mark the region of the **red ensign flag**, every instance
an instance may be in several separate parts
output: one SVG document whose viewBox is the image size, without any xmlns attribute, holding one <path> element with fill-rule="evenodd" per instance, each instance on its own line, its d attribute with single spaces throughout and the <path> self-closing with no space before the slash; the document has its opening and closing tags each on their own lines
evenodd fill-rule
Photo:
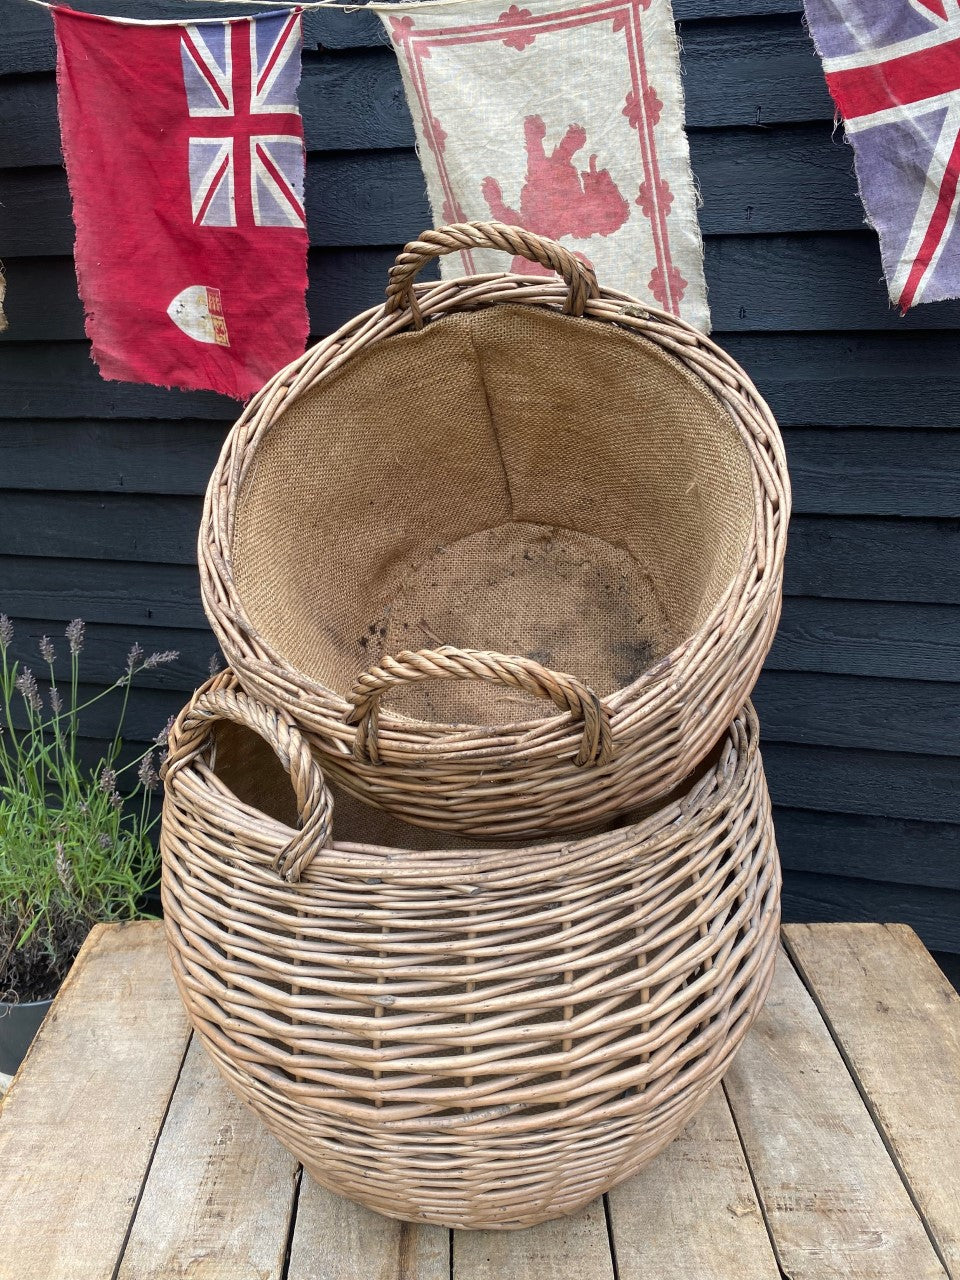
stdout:
<svg viewBox="0 0 960 1280">
<path fill-rule="evenodd" d="M 217 391 L 242 400 L 249 397 L 277 370 L 303 352 L 308 334 L 303 130 L 297 102 L 301 48 L 300 11 L 183 24 L 129 25 L 59 8 L 53 13 L 58 47 L 58 88 L 62 143 L 76 220 L 76 269 L 94 358 L 104 378 Z"/>
</svg>

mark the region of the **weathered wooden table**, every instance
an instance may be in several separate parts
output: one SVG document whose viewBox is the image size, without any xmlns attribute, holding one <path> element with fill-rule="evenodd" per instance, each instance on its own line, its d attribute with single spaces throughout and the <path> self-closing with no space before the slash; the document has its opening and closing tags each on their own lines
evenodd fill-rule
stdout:
<svg viewBox="0 0 960 1280">
<path fill-rule="evenodd" d="M 903 926 L 835 925 L 789 927 L 770 998 L 721 1088 L 679 1139 L 645 1171 L 575 1217 L 520 1233 L 455 1232 L 388 1221 L 318 1189 L 222 1084 L 188 1029 L 168 968 L 159 924 L 96 929 L 5 1099 L 0 1114 L 0 1280 L 444 1280 L 910 1280 L 960 1276 L 960 1000 L 912 932 Z"/>
</svg>

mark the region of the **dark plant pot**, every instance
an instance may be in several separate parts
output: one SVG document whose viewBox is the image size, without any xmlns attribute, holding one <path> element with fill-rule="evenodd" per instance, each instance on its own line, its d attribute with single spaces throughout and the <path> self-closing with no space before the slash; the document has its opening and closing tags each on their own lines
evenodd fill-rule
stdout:
<svg viewBox="0 0 960 1280">
<path fill-rule="evenodd" d="M 0 1002 L 0 1072 L 11 1076 L 17 1071 L 52 1003 L 52 999 L 20 1003 Z"/>
</svg>

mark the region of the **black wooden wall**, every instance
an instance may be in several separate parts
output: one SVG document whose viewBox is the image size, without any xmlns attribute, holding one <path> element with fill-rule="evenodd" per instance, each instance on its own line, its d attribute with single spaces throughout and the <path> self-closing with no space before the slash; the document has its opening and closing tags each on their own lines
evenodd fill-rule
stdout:
<svg viewBox="0 0 960 1280">
<path fill-rule="evenodd" d="M 691 150 L 704 201 L 701 217 L 716 338 L 749 370 L 784 427 L 796 490 L 783 625 L 756 694 L 787 879 L 786 909 L 795 918 L 893 918 L 913 923 L 931 947 L 960 953 L 960 303 L 922 306 L 903 320 L 887 303 L 875 235 L 864 227 L 848 149 L 839 133 L 797 0 L 674 0 L 682 38 Z M 135 701 L 131 732 L 146 741 L 205 673 L 214 646 L 199 605 L 194 546 L 202 489 L 236 405 L 224 399 L 101 381 L 88 358 L 71 259 L 73 227 L 59 152 L 49 17 L 23 0 L 0 0 L 0 255 L 7 265 L 9 330 L 0 340 L 0 606 L 15 617 L 24 650 L 78 613 L 89 621 L 89 678 L 114 675 L 132 641 L 182 651 L 179 667 L 155 673 Z M 372 15 L 308 14 L 302 101 L 309 150 L 310 312 L 317 336 L 379 299 L 391 254 L 430 222 L 396 64 Z M 184 16 L 184 8 L 157 0 L 110 8 L 137 16 Z"/>
</svg>

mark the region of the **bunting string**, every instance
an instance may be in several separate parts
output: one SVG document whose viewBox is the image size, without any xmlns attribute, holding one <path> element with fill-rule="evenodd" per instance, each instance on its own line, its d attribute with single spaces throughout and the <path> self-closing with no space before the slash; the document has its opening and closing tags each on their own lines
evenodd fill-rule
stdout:
<svg viewBox="0 0 960 1280">
<path fill-rule="evenodd" d="M 406 0 L 348 4 L 341 3 L 336 0 L 203 0 L 204 4 L 227 5 L 231 7 L 246 6 L 266 7 L 272 10 L 288 9 L 292 12 L 331 10 L 354 13 L 368 9 L 375 12 L 388 11 L 432 10 L 463 4 L 463 0 Z M 138 19 L 77 10 L 82 13 L 121 25 L 160 26 L 173 25 L 195 25 L 207 22 L 231 22 L 235 17 L 220 18 Z M 27 2 L 51 11 L 64 7 L 49 0 L 27 0 Z M 236 20 L 243 20 L 241 16 L 236 16 Z"/>
</svg>

